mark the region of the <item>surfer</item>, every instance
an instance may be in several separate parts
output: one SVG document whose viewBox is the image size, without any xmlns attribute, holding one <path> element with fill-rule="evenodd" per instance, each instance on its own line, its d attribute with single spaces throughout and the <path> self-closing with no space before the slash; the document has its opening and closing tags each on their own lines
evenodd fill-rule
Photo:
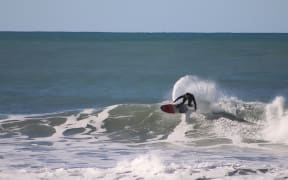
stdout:
<svg viewBox="0 0 288 180">
<path fill-rule="evenodd" d="M 181 107 L 188 99 L 188 106 L 191 107 L 192 107 L 192 104 L 191 104 L 193 100 L 195 112 L 197 110 L 197 106 L 195 98 L 193 94 L 189 93 L 185 93 L 184 95 L 180 96 L 173 101 L 174 103 L 180 99 L 181 99 L 182 97 L 183 101 L 175 106 L 178 108 Z"/>
</svg>

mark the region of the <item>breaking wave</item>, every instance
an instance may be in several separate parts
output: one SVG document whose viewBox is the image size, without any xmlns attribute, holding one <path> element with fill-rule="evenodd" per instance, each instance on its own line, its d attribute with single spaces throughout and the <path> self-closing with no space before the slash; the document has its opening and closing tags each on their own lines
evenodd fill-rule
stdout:
<svg viewBox="0 0 288 180">
<path fill-rule="evenodd" d="M 172 93 L 172 99 L 179 95 L 188 91 L 194 94 L 200 110 L 191 114 L 188 118 L 183 115 L 162 113 L 159 107 L 164 103 L 150 104 L 120 104 L 114 105 L 100 109 L 89 109 L 60 112 L 48 114 L 20 115 L 4 115 L 0 116 L 0 138 L 11 138 L 18 137 L 30 139 L 43 139 L 50 140 L 70 138 L 82 138 L 114 141 L 121 142 L 166 142 L 170 143 L 181 142 L 194 146 L 211 146 L 227 144 L 245 145 L 250 144 L 281 143 L 286 144 L 288 137 L 287 129 L 288 111 L 285 107 L 285 98 L 280 96 L 275 98 L 272 102 L 267 104 L 260 102 L 245 102 L 235 97 L 227 96 L 217 86 L 215 82 L 207 80 L 203 80 L 194 76 L 184 76 L 175 83 Z"/>
</svg>

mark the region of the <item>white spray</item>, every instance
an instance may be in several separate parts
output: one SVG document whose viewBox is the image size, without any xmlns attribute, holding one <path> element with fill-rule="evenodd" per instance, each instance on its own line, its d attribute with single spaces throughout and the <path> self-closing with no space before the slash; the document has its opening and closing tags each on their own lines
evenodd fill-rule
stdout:
<svg viewBox="0 0 288 180">
<path fill-rule="evenodd" d="M 186 75 L 178 80 L 175 84 L 173 88 L 172 95 L 172 99 L 174 100 L 179 96 L 184 94 L 187 92 L 194 94 L 198 107 L 198 111 L 203 112 L 212 111 L 210 110 L 214 108 L 212 104 L 218 100 L 218 99 L 223 97 L 223 94 L 217 88 L 215 83 L 211 81 L 205 80 L 203 80 L 195 76 Z"/>
<path fill-rule="evenodd" d="M 265 114 L 266 122 L 265 127 L 263 131 L 263 135 L 264 139 L 274 142 L 279 143 L 288 143 L 288 112 L 285 108 L 285 98 L 280 96 L 279 96 L 274 99 L 272 103 L 267 105 L 265 110 Z"/>
</svg>

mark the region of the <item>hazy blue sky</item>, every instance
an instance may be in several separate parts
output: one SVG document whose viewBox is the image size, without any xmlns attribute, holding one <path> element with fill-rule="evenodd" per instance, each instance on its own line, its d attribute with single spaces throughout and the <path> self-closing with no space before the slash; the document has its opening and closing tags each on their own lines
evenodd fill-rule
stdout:
<svg viewBox="0 0 288 180">
<path fill-rule="evenodd" d="M 0 30 L 3 31 L 11 30 L 16 31 L 93 31 L 126 32 L 288 32 L 288 0 L 0 0 Z"/>
</svg>

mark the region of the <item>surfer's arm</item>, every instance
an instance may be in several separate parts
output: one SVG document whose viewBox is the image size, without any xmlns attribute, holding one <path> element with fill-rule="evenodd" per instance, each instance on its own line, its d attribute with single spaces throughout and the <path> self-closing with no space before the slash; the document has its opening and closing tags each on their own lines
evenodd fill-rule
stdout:
<svg viewBox="0 0 288 180">
<path fill-rule="evenodd" d="M 173 101 L 174 102 L 178 101 L 179 99 L 184 98 L 184 95 L 180 96 Z"/>
<path fill-rule="evenodd" d="M 195 112 L 197 110 L 197 106 L 196 101 L 194 95 L 192 95 L 192 100 L 194 104 Z"/>
</svg>

